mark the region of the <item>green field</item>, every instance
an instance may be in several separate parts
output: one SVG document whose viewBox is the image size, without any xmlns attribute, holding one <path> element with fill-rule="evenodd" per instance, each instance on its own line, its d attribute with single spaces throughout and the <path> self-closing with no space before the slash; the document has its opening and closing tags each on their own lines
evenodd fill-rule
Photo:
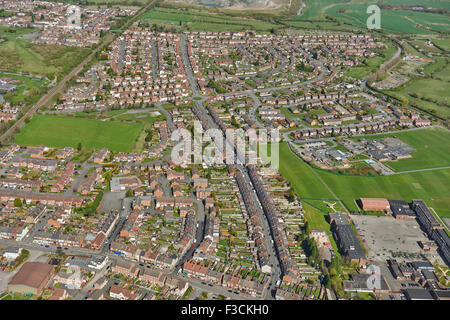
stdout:
<svg viewBox="0 0 450 320">
<path fill-rule="evenodd" d="M 395 161 L 390 161 L 382 162 L 388 165 L 396 171 L 405 171 L 421 169 L 445 167 L 450 165 L 450 153 L 447 151 L 450 150 L 450 131 L 440 128 L 423 128 L 425 129 L 404 132 L 371 136 L 365 136 L 364 139 L 380 139 L 386 137 L 395 137 L 401 140 L 416 149 L 416 151 L 411 152 L 412 158 L 402 159 Z"/>
<path fill-rule="evenodd" d="M 88 119 L 42 115 L 35 115 L 32 120 L 21 129 L 20 133 L 15 136 L 15 143 L 21 145 L 28 146 L 45 145 L 51 147 L 77 147 L 79 142 L 84 147 L 89 149 L 93 148 L 97 149 L 105 147 L 113 151 L 124 152 L 130 152 L 132 149 L 143 127 L 143 124 L 136 124 L 124 123 L 116 121 L 103 121 Z"/>
<path fill-rule="evenodd" d="M 388 8 L 384 8 L 376 1 L 365 2 L 358 0 L 343 1 L 321 0 L 306 0 L 306 6 L 302 14 L 294 19 L 299 21 L 316 20 L 325 20 L 327 16 L 337 19 L 342 22 L 346 23 L 362 28 L 366 28 L 366 21 L 369 16 L 366 12 L 368 6 L 372 4 L 377 4 L 381 6 L 381 28 L 385 31 L 389 32 L 410 33 L 423 34 L 435 32 L 450 32 L 450 23 L 448 17 L 442 14 L 404 10 L 392 10 Z M 424 0 L 419 4 L 440 9 L 450 9 L 450 3 L 447 1 L 440 1 Z M 418 5 L 418 1 L 402 0 L 387 0 L 382 3 L 396 6 L 403 5 Z"/>
<path fill-rule="evenodd" d="M 396 51 L 396 47 L 390 42 L 386 42 L 386 47 L 379 49 L 379 55 L 365 59 L 363 59 L 361 64 L 346 69 L 345 72 L 346 75 L 357 79 L 362 79 L 377 69 L 386 61 L 393 56 Z"/>
<path fill-rule="evenodd" d="M 290 183 L 300 198 L 335 198 L 315 174 L 315 172 L 334 193 L 338 199 L 343 201 L 347 208 L 351 211 L 360 211 L 354 201 L 362 197 L 382 197 L 390 199 L 403 199 L 409 201 L 413 199 L 422 199 L 442 217 L 450 217 L 450 174 L 450 169 L 446 169 L 385 176 L 345 176 L 321 170 L 312 169 L 309 165 L 292 153 L 286 143 L 281 143 L 280 148 L 280 172 Z"/>
<path fill-rule="evenodd" d="M 436 63 L 426 65 L 423 70 L 424 76 L 419 78 L 415 78 L 403 85 L 397 88 L 389 90 L 382 90 L 383 92 L 400 100 L 405 99 L 411 104 L 444 120 L 450 120 L 450 103 L 448 91 L 450 80 L 450 66 L 447 58 L 436 58 Z"/>
<path fill-rule="evenodd" d="M 189 30 L 218 32 L 223 31 L 242 31 L 246 30 L 263 31 L 268 31 L 273 28 L 278 28 L 279 25 L 259 20 L 247 18 L 240 18 L 227 15 L 207 12 L 199 12 L 187 11 L 186 9 L 162 8 L 153 8 L 142 15 L 140 19 L 149 23 L 162 24 L 177 27 L 182 27 Z"/>
<path fill-rule="evenodd" d="M 6 100 L 14 104 L 20 102 L 27 101 L 27 97 L 33 94 L 33 92 L 37 92 L 39 88 L 47 82 L 46 80 L 36 78 L 36 79 L 27 76 L 23 76 L 18 74 L 0 73 L 0 78 L 4 77 L 13 78 L 21 81 L 17 86 L 17 91 L 10 93 L 5 95 Z"/>
<path fill-rule="evenodd" d="M 14 28 L 0 27 L 0 34 L 7 40 L 0 43 L 0 72 L 11 72 L 33 74 L 48 77 L 51 81 L 55 76 L 60 76 L 66 73 L 79 63 L 80 63 L 83 57 L 88 53 L 89 49 L 74 47 L 70 47 L 55 45 L 34 44 L 27 40 L 23 40 L 21 37 L 26 34 L 36 31 L 35 29 L 19 28 Z"/>
</svg>

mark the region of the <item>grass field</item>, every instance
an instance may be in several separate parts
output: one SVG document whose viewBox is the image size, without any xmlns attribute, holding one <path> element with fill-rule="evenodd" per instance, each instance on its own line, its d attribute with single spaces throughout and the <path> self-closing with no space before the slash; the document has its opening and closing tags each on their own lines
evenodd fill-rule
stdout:
<svg viewBox="0 0 450 320">
<path fill-rule="evenodd" d="M 423 110 L 440 117 L 445 120 L 450 120 L 450 103 L 448 91 L 450 80 L 450 66 L 447 58 L 436 58 L 436 63 L 429 64 L 423 69 L 424 76 L 420 78 L 414 79 L 399 87 L 391 90 L 383 90 L 383 92 L 399 99 L 406 99 L 412 104 Z"/>
<path fill-rule="evenodd" d="M 42 115 L 35 115 L 31 121 L 23 127 L 19 134 L 15 136 L 15 143 L 22 145 L 36 146 L 37 145 L 45 145 L 51 147 L 77 147 L 79 142 L 84 147 L 89 149 L 93 148 L 97 149 L 105 147 L 111 150 L 121 152 L 131 152 L 138 136 L 143 127 L 143 124 L 132 124 L 113 121 L 103 121 L 88 119 L 65 117 Z"/>
<path fill-rule="evenodd" d="M 450 131 L 440 128 L 426 128 L 419 130 L 372 136 L 365 136 L 364 139 L 380 139 L 386 137 L 396 137 L 416 149 L 417 150 L 411 153 L 412 157 L 413 158 L 382 162 L 388 165 L 396 171 L 405 171 L 430 168 L 436 168 L 450 166 L 450 153 L 447 151 L 450 150 Z"/>
<path fill-rule="evenodd" d="M 365 59 L 364 63 L 347 69 L 345 70 L 345 74 L 351 77 L 358 79 L 362 79 L 377 69 L 386 61 L 393 56 L 396 51 L 396 47 L 390 42 L 386 42 L 386 47 L 380 50 L 380 55 L 379 55 Z"/>
<path fill-rule="evenodd" d="M 289 181 L 300 198 L 334 198 L 323 183 L 315 174 L 315 172 L 334 193 L 338 199 L 343 201 L 346 207 L 351 211 L 360 211 L 354 200 L 363 197 L 382 197 L 390 199 L 403 199 L 409 201 L 413 199 L 423 199 L 429 206 L 433 207 L 441 217 L 450 217 L 450 183 L 450 169 L 446 169 L 394 175 L 369 177 L 359 176 L 344 176 L 320 170 L 313 170 L 309 165 L 292 153 L 286 143 L 281 143 L 280 148 L 280 173 Z"/>
<path fill-rule="evenodd" d="M 435 32 L 450 32 L 450 23 L 448 19 L 445 15 L 432 13 L 420 12 L 405 10 L 393 10 L 382 7 L 381 14 L 381 28 L 385 31 L 389 32 L 410 33 L 423 34 Z M 366 28 L 366 21 L 369 16 L 366 12 L 368 6 L 372 4 L 377 4 L 378 2 L 373 0 L 366 2 L 359 0 L 342 1 L 322 0 L 306 0 L 307 5 L 302 14 L 294 19 L 299 21 L 310 20 L 324 20 L 326 16 L 330 16 L 342 22 L 351 24 L 357 27 Z M 426 5 L 433 8 L 438 8 L 449 9 L 450 5 L 448 1 L 439 1 L 425 0 L 420 2 L 421 5 Z M 419 3 L 409 0 L 387 0 L 382 3 L 396 6 L 401 5 L 416 5 Z"/>
<path fill-rule="evenodd" d="M 226 15 L 206 12 L 197 12 L 187 11 L 183 9 L 163 8 L 153 8 L 142 15 L 139 19 L 152 23 L 163 24 L 178 27 L 182 27 L 190 30 L 219 32 L 222 31 L 241 31 L 245 30 L 264 31 L 268 31 L 273 28 L 278 29 L 279 25 L 260 20 L 245 18 L 239 18 Z"/>
<path fill-rule="evenodd" d="M 34 29 L 28 29 L 0 27 L 0 35 L 5 37 L 6 41 L 0 43 L 0 72 L 10 72 L 34 74 L 45 76 L 53 80 L 54 76 L 60 76 L 66 73 L 81 61 L 84 56 L 88 53 L 89 49 L 74 47 L 70 47 L 55 45 L 34 44 L 30 41 L 21 39 L 22 35 L 37 31 Z"/>
<path fill-rule="evenodd" d="M 17 91 L 6 95 L 6 100 L 13 103 L 16 103 L 25 101 L 27 96 L 33 92 L 32 89 L 37 89 L 46 83 L 46 81 L 16 74 L 0 73 L 0 78 L 5 77 L 12 78 L 22 81 L 17 86 Z"/>
</svg>

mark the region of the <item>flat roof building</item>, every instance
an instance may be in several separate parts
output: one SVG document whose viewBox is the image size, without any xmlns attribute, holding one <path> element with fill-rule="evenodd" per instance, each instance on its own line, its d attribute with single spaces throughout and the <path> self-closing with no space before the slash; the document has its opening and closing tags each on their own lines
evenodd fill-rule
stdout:
<svg viewBox="0 0 450 320">
<path fill-rule="evenodd" d="M 25 294 L 29 293 L 37 295 L 40 295 L 42 291 L 46 284 L 49 280 L 54 271 L 54 267 L 48 264 L 39 262 L 26 262 L 22 267 L 12 279 L 8 285 L 8 290 L 9 292 Z"/>
<path fill-rule="evenodd" d="M 361 207 L 364 211 L 385 211 L 390 209 L 390 206 L 388 200 L 383 198 L 362 198 L 360 199 Z"/>
<path fill-rule="evenodd" d="M 338 243 L 341 253 L 349 258 L 353 262 L 357 262 L 361 265 L 365 265 L 366 262 L 366 258 L 359 242 L 351 225 L 347 224 L 348 225 L 338 225 L 335 230 L 334 235 Z"/>
<path fill-rule="evenodd" d="M 412 289 L 408 289 L 404 290 L 403 291 L 408 300 L 433 300 L 433 296 L 431 295 L 430 291 L 422 288 L 416 288 Z"/>
</svg>

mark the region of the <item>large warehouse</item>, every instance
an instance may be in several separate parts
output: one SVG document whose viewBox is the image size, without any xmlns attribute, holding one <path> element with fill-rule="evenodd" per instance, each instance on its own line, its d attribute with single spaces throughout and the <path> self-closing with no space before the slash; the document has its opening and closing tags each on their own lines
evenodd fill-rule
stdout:
<svg viewBox="0 0 450 320">
<path fill-rule="evenodd" d="M 43 289 L 53 273 L 54 267 L 45 263 L 37 262 L 26 262 L 22 267 L 12 279 L 8 285 L 8 291 L 12 293 L 31 294 L 40 295 L 42 290 Z"/>
</svg>

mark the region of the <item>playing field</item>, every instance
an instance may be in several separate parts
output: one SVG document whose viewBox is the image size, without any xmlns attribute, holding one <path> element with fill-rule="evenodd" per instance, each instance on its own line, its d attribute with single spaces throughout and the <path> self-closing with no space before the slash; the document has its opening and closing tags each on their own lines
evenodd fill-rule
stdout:
<svg viewBox="0 0 450 320">
<path fill-rule="evenodd" d="M 20 145 L 29 146 L 45 145 L 51 147 L 77 147 L 80 142 L 83 147 L 90 149 L 92 148 L 99 149 L 105 147 L 111 150 L 121 152 L 131 152 L 138 136 L 143 127 L 143 124 L 125 123 L 114 121 L 103 121 L 88 119 L 65 117 L 42 115 L 35 115 L 32 120 L 21 129 L 20 133 L 15 136 L 15 143 Z"/>
<path fill-rule="evenodd" d="M 386 134 L 371 136 L 365 136 L 364 139 L 381 139 L 385 137 L 395 137 L 406 143 L 417 150 L 412 152 L 411 151 L 412 158 L 383 162 L 393 168 L 396 172 L 432 168 L 437 168 L 450 166 L 450 137 L 450 131 L 437 127 L 427 128 L 418 130 L 408 131 L 398 133 Z"/>
<path fill-rule="evenodd" d="M 442 217 L 450 217 L 450 169 L 444 169 L 386 176 L 346 176 L 320 170 L 313 170 L 302 160 L 292 153 L 286 143 L 281 143 L 280 148 L 280 172 L 291 184 L 300 198 L 335 198 L 326 187 L 325 184 L 332 190 L 338 199 L 343 201 L 347 208 L 351 211 L 360 211 L 354 200 L 363 197 L 381 197 L 391 199 L 403 199 L 409 201 L 413 199 L 422 199 Z M 321 181 L 315 174 L 316 173 L 323 180 Z"/>
</svg>

